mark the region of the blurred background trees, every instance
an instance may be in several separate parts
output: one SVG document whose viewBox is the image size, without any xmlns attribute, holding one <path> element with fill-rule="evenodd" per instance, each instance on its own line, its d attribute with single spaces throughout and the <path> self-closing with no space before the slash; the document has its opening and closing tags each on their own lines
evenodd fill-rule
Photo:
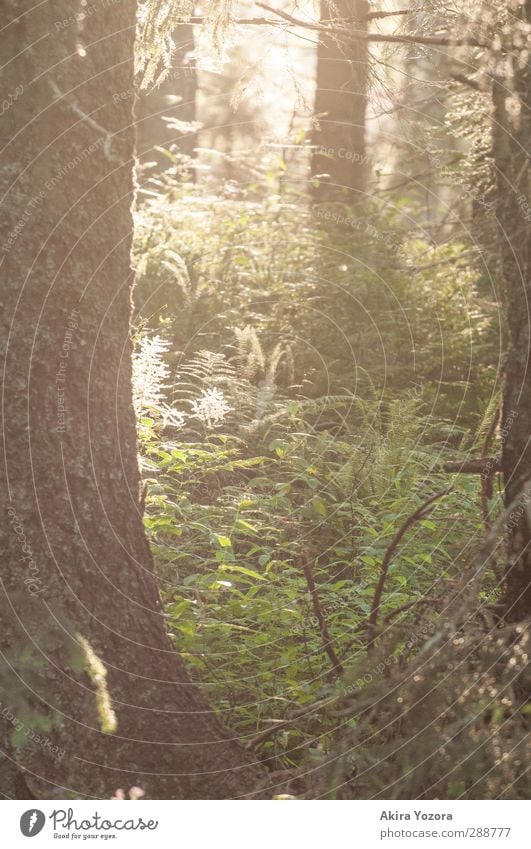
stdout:
<svg viewBox="0 0 531 849">
<path fill-rule="evenodd" d="M 322 0 L 320 8 L 320 23 L 326 26 L 352 29 L 354 35 L 348 39 L 323 34 L 318 40 L 314 108 L 315 127 L 312 133 L 312 142 L 315 147 L 312 157 L 311 172 L 316 182 L 314 189 L 315 201 L 334 199 L 351 202 L 362 199 L 365 191 L 367 170 L 366 119 L 368 76 L 368 45 L 366 40 L 369 5 L 365 0 Z"/>
</svg>

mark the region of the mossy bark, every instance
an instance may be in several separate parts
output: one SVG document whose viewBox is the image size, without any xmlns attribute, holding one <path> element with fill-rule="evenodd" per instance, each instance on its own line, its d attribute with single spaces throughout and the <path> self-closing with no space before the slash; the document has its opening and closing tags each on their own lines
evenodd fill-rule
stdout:
<svg viewBox="0 0 531 849">
<path fill-rule="evenodd" d="M 97 0 L 85 6 L 65 1 L 35 5 L 27 0 L 4 2 L 2 91 L 11 97 L 2 117 L 0 288 L 3 404 L 1 515 L 1 603 L 0 732 L 1 736 L 0 791 L 5 797 L 110 797 L 117 788 L 140 784 L 150 798 L 229 798 L 255 794 L 263 771 L 221 725 L 194 685 L 168 640 L 151 556 L 143 528 L 131 382 L 131 251 L 133 184 L 133 98 L 113 96 L 132 90 L 136 4 L 130 0 Z"/>
</svg>

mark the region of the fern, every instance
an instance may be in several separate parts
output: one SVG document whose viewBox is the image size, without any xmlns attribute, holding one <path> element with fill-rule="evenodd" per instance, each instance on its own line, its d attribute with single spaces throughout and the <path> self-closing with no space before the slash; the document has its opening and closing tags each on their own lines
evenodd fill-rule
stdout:
<svg viewBox="0 0 531 849">
<path fill-rule="evenodd" d="M 255 329 L 247 326 L 235 330 L 236 352 L 230 360 L 225 353 L 201 350 L 181 364 L 174 390 L 174 399 L 183 402 L 191 402 L 202 389 L 220 388 L 233 409 L 233 415 L 227 419 L 234 430 L 242 430 L 254 423 L 266 420 L 269 416 L 288 411 L 288 402 L 280 398 L 275 378 L 284 355 L 289 362 L 288 350 L 278 343 L 269 355 L 264 351 Z"/>
<path fill-rule="evenodd" d="M 181 364 L 179 371 L 181 375 L 189 379 L 189 383 L 193 386 L 210 387 L 214 385 L 228 385 L 235 381 L 237 377 L 237 372 L 233 365 L 227 361 L 226 356 L 222 353 L 203 350 L 198 352 L 189 360 Z"/>
</svg>

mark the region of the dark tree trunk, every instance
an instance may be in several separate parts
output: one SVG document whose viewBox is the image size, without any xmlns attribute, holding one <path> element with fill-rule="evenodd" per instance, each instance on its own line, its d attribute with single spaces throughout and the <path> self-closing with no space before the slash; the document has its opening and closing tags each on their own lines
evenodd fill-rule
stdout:
<svg viewBox="0 0 531 849">
<path fill-rule="evenodd" d="M 131 345 L 129 332 L 132 275 L 130 265 L 133 192 L 133 57 L 136 3 L 101 0 L 81 22 L 82 5 L 65 1 L 36 5 L 28 0 L 4 2 L 2 91 L 7 98 L 2 119 L 0 297 L 3 392 L 1 519 L 1 615 L 0 793 L 8 797 L 34 794 L 35 798 L 79 796 L 109 797 L 116 788 L 140 785 L 151 798 L 222 798 L 253 794 L 263 772 L 223 728 L 192 683 L 167 637 L 153 565 L 143 528 L 134 416 L 131 399 Z"/>
<path fill-rule="evenodd" d="M 531 483 L 531 372 L 530 365 L 531 343 L 531 215 L 529 189 L 529 147 L 531 136 L 531 65 L 523 50 L 508 48 L 505 58 L 514 70 L 514 79 L 497 77 L 493 82 L 494 120 L 493 125 L 493 145 L 497 178 L 497 219 L 499 228 L 510 347 L 507 357 L 503 404 L 504 440 L 502 456 L 506 505 L 512 504 Z M 506 576 L 506 599 L 508 619 L 518 620 L 531 614 L 531 497 L 525 496 L 512 512 L 507 523 L 509 542 L 509 560 Z M 526 22 L 531 22 L 531 1 L 527 0 L 519 12 Z"/>
<path fill-rule="evenodd" d="M 368 65 L 367 41 L 363 39 L 349 41 L 337 40 L 333 37 L 321 37 L 317 54 L 317 73 L 314 112 L 317 124 L 312 135 L 312 143 L 315 147 L 311 165 L 311 173 L 314 180 L 313 196 L 316 201 L 332 200 L 355 201 L 363 198 L 366 182 L 366 158 L 365 123 L 367 95 Z M 321 0 L 321 21 L 325 23 L 331 20 L 338 25 L 350 25 L 363 35 L 367 30 L 368 3 L 364 0 Z"/>
<path fill-rule="evenodd" d="M 137 152 L 141 161 L 156 161 L 161 168 L 167 168 L 172 162 L 154 148 L 159 147 L 167 148 L 175 144 L 180 152 L 192 158 L 197 142 L 197 133 L 192 129 L 186 129 L 185 124 L 193 125 L 196 120 L 197 73 L 193 56 L 194 44 L 193 24 L 181 23 L 173 35 L 175 49 L 172 59 L 172 66 L 167 77 L 160 86 L 153 87 L 149 92 L 142 91 L 136 106 Z M 177 124 L 169 122 L 164 119 L 173 119 Z M 178 102 L 173 102 L 173 98 L 178 98 Z"/>
</svg>

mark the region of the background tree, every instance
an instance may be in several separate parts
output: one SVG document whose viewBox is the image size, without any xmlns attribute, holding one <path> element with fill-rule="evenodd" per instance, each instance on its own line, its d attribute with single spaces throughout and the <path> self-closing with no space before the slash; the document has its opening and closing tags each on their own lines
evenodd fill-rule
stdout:
<svg viewBox="0 0 531 849">
<path fill-rule="evenodd" d="M 3 156 L 1 169 L 2 281 L 3 464 L 2 509 L 2 701 L 12 709 L 1 717 L 2 761 L 0 789 L 6 797 L 69 795 L 107 797 L 119 786 L 136 784 L 156 798 L 207 798 L 252 795 L 262 772 L 224 729 L 195 689 L 168 640 L 150 553 L 143 527 L 131 382 L 131 207 L 134 196 L 132 99 L 136 3 L 104 4 L 91 15 L 65 1 L 36 7 L 27 0 L 11 0 L 1 38 L 5 57 L 1 88 L 14 97 L 3 117 Z M 65 756 L 56 759 L 30 738 L 17 739 L 11 713 L 29 727 L 44 727 Z"/>
<path fill-rule="evenodd" d="M 367 42 L 363 37 L 367 31 L 367 15 L 369 6 L 366 0 L 322 0 L 320 17 L 321 23 L 350 27 L 361 36 L 347 40 L 324 35 L 320 38 L 317 50 L 317 63 L 314 111 L 316 125 L 312 135 L 312 143 L 316 146 L 311 163 L 311 175 L 317 181 L 313 192 L 316 200 L 334 199 L 355 200 L 362 198 L 366 182 L 366 158 L 365 125 L 367 98 L 368 66 Z"/>
</svg>

